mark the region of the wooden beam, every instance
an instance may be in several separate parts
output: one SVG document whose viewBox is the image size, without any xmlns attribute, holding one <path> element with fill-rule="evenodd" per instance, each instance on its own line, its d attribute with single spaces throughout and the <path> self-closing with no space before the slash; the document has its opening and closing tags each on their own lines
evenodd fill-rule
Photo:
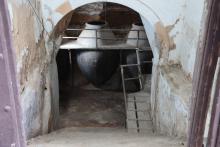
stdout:
<svg viewBox="0 0 220 147">
<path fill-rule="evenodd" d="M 218 63 L 215 76 L 215 80 L 213 90 L 213 98 L 214 96 L 212 111 L 211 115 L 211 119 L 209 133 L 207 146 L 210 147 L 218 147 L 218 145 L 220 146 L 219 142 L 220 136 L 220 126 L 219 128 L 220 122 L 220 58 L 219 56 Z"/>
<path fill-rule="evenodd" d="M 192 101 L 193 99 L 192 106 L 191 117 L 190 121 L 191 121 L 188 139 L 188 147 L 202 147 L 204 130 L 210 97 L 212 85 L 214 74 L 217 62 L 217 59 L 219 55 L 220 36 L 220 12 L 219 8 L 220 2 L 219 0 L 207 0 L 208 8 L 208 14 L 206 17 L 206 23 L 204 28 L 205 30 L 203 37 L 201 41 L 200 46 L 197 52 L 197 56 L 196 60 L 195 69 L 193 77 L 193 88 Z"/>
</svg>

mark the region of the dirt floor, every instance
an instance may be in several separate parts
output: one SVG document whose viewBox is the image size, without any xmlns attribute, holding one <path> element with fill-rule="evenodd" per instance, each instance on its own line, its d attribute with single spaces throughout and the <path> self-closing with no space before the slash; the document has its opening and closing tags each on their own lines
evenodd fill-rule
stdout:
<svg viewBox="0 0 220 147">
<path fill-rule="evenodd" d="M 123 96 L 122 92 L 119 92 L 105 91 L 97 89 L 91 86 L 90 87 L 86 86 L 88 87 L 78 88 L 69 88 L 64 91 L 64 90 L 61 91 L 60 100 L 60 123 L 59 128 L 74 127 L 122 127 L 122 129 L 125 125 L 125 112 Z"/>
</svg>

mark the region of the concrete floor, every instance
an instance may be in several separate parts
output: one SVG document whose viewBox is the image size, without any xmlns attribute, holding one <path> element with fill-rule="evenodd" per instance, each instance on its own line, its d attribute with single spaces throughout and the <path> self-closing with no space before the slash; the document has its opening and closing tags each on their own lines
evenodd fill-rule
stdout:
<svg viewBox="0 0 220 147">
<path fill-rule="evenodd" d="M 162 136 L 156 135 L 152 133 L 141 134 L 135 133 L 129 133 L 124 130 L 126 129 L 112 128 L 65 128 L 67 129 L 62 129 L 47 135 L 36 138 L 29 141 L 28 142 L 28 147 L 184 147 L 185 143 L 181 140 L 176 139 Z"/>
</svg>

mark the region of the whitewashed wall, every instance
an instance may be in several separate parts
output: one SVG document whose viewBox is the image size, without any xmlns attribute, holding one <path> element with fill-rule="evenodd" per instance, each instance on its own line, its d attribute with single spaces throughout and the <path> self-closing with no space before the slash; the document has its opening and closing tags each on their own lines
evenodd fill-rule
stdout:
<svg viewBox="0 0 220 147">
<path fill-rule="evenodd" d="M 177 26 L 175 29 L 176 31 L 169 33 L 172 35 L 170 36 L 175 36 L 174 40 L 176 44 L 176 49 L 175 51 L 171 51 L 169 58 L 171 60 L 179 61 L 181 63 L 183 70 L 184 68 L 185 73 L 192 77 L 193 74 L 195 61 L 199 38 L 200 33 L 203 21 L 202 17 L 204 14 L 205 5 L 205 1 L 203 0 L 186 0 L 185 3 L 183 11 L 181 13 L 179 23 L 178 21 Z"/>
</svg>

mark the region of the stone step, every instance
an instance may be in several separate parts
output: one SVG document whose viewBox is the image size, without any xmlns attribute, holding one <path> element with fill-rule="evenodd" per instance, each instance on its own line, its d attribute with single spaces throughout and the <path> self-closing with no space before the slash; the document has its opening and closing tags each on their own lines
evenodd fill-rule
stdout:
<svg viewBox="0 0 220 147">
<path fill-rule="evenodd" d="M 138 134 L 136 129 L 130 129 L 126 131 L 126 130 L 118 128 L 67 128 L 59 130 L 58 130 L 49 134 L 35 138 L 32 139 L 28 141 L 28 147 L 183 147 L 182 143 L 186 143 L 182 140 L 175 138 L 171 138 L 167 136 L 162 136 L 152 133 L 150 132 L 152 131 L 141 129 Z"/>
<path fill-rule="evenodd" d="M 127 120 L 127 130 L 130 132 L 138 132 L 136 133 L 141 132 L 153 132 L 153 128 L 152 121 L 147 121 L 131 120 Z"/>
<path fill-rule="evenodd" d="M 150 102 L 150 97 L 146 97 L 150 95 L 148 95 L 145 93 L 141 91 L 140 92 L 132 93 L 133 94 L 128 94 L 127 120 L 127 130 L 130 132 L 137 132 L 135 133 L 144 132 L 151 132 L 153 131 L 153 127 L 152 120 L 150 114 L 150 107 L 151 109 Z"/>
<path fill-rule="evenodd" d="M 139 119 L 141 119 L 146 120 L 144 119 L 148 120 L 151 120 L 151 117 L 149 111 L 144 111 L 142 112 L 137 112 L 138 118 Z"/>
<path fill-rule="evenodd" d="M 150 103 L 150 99 L 146 98 L 147 97 L 135 96 L 128 96 L 127 98 L 128 102 L 135 102 L 133 101 L 144 103 Z"/>
</svg>

